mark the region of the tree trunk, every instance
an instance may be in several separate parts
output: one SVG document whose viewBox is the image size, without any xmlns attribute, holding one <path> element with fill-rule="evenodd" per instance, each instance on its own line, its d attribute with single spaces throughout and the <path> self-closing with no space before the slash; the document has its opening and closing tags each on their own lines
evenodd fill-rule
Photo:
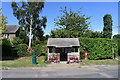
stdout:
<svg viewBox="0 0 120 80">
<path fill-rule="evenodd" d="M 31 17 L 30 27 L 30 31 L 29 40 L 29 45 L 28 50 L 31 54 L 32 50 L 31 45 L 32 40 L 31 42 L 32 38 L 32 19 Z"/>
<path fill-rule="evenodd" d="M 30 26 L 30 30 L 29 41 L 29 47 L 31 47 L 31 41 L 32 29 L 32 18 L 31 21 Z"/>
</svg>

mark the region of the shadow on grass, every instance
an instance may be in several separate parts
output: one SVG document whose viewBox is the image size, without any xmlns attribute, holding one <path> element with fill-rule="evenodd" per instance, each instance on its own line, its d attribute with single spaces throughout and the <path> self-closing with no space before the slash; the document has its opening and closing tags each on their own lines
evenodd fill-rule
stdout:
<svg viewBox="0 0 120 80">
<path fill-rule="evenodd" d="M 1 59 L 0 57 L 0 61 L 10 60 L 14 60 L 20 58 L 18 57 L 2 57 Z"/>
</svg>

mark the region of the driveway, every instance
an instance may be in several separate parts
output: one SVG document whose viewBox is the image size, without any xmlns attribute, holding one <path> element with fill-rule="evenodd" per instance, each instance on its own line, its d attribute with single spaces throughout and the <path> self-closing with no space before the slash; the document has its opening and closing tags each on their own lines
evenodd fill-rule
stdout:
<svg viewBox="0 0 120 80">
<path fill-rule="evenodd" d="M 2 77 L 5 78 L 118 78 L 118 66 L 116 65 L 112 66 L 87 66 L 79 67 L 81 66 L 76 67 L 78 66 L 74 67 L 63 67 L 65 66 L 61 67 L 63 66 L 57 67 L 52 66 L 46 67 L 42 67 L 26 68 L 12 68 L 8 70 L 1 70 L 2 74 Z"/>
</svg>

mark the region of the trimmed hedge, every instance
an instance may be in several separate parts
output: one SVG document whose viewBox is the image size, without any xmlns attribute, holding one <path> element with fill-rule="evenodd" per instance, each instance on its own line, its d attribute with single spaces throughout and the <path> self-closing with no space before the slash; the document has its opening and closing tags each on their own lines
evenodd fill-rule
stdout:
<svg viewBox="0 0 120 80">
<path fill-rule="evenodd" d="M 114 47 L 115 52 L 116 56 L 118 53 L 118 49 L 117 42 L 115 40 L 103 38 L 79 38 L 80 44 L 80 51 L 88 51 L 88 59 L 92 60 L 105 59 L 112 59 L 113 57 L 112 46 L 113 42 L 115 44 Z M 81 58 L 83 57 L 82 55 Z"/>
</svg>

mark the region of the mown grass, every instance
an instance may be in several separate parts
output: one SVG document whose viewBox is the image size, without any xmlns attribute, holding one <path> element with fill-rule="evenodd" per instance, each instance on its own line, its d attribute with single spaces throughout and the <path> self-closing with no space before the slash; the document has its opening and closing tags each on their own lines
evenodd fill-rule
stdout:
<svg viewBox="0 0 120 80">
<path fill-rule="evenodd" d="M 104 60 L 81 60 L 83 61 L 79 64 L 82 66 L 93 65 L 116 65 L 120 64 L 120 61 L 113 59 L 108 59 Z"/>
<path fill-rule="evenodd" d="M 45 60 L 43 58 L 45 57 L 37 57 L 37 63 L 39 64 L 35 65 L 32 65 L 32 60 L 31 59 L 33 58 L 29 57 L 21 57 L 23 58 L 19 58 L 14 60 L 8 60 L 0 61 L 0 65 L 1 63 L 2 65 L 1 64 L 0 67 L 43 67 L 47 66 L 46 62 L 45 64 L 43 60 Z M 96 65 L 116 65 L 120 64 L 120 60 L 118 63 L 118 60 L 112 59 L 107 59 L 105 60 L 82 60 L 82 62 L 80 62 L 80 65 L 83 66 Z"/>
<path fill-rule="evenodd" d="M 37 60 L 38 65 L 37 63 L 37 65 L 32 65 L 32 62 L 31 57 L 23 57 L 25 58 L 21 58 L 14 60 L 10 60 L 0 61 L 1 64 L 2 62 L 2 67 L 45 67 L 46 65 L 47 64 L 43 62 L 45 61 Z"/>
</svg>

